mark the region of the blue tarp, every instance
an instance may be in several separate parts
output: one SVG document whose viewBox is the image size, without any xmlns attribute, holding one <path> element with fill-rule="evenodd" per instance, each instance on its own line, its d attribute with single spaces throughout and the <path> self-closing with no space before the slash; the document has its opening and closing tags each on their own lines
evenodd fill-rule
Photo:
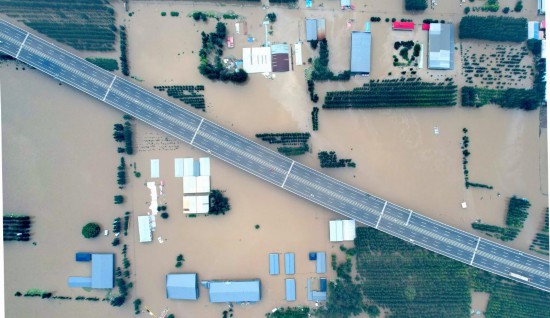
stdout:
<svg viewBox="0 0 550 318">
<path fill-rule="evenodd" d="M 295 279 L 287 279 L 285 280 L 286 300 L 289 301 L 295 301 L 296 299 L 296 290 Z"/>
<path fill-rule="evenodd" d="M 326 273 L 326 256 L 325 252 L 319 252 L 317 253 L 316 262 L 316 273 Z"/>
<path fill-rule="evenodd" d="M 325 278 L 320 278 L 320 291 L 322 292 L 326 292 L 327 290 L 327 279 Z"/>
<path fill-rule="evenodd" d="M 287 275 L 291 275 L 295 274 L 295 258 L 294 253 L 286 253 L 285 256 L 285 274 Z"/>
<path fill-rule="evenodd" d="M 79 252 L 77 253 L 76 254 L 76 261 L 79 262 L 86 262 L 91 261 L 92 257 L 92 254 L 90 253 Z"/>
<path fill-rule="evenodd" d="M 309 258 L 310 262 L 312 260 L 316 260 L 317 256 L 317 253 L 315 252 L 310 252 L 309 254 Z"/>
<path fill-rule="evenodd" d="M 270 275 L 278 275 L 279 273 L 279 254 L 274 253 L 270 253 L 272 254 L 269 254 L 269 269 Z"/>
</svg>

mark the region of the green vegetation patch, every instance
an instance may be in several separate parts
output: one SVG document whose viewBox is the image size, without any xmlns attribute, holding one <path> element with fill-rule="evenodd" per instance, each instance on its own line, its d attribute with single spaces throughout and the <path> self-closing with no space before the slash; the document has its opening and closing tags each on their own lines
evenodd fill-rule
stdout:
<svg viewBox="0 0 550 318">
<path fill-rule="evenodd" d="M 405 0 L 405 9 L 411 11 L 415 11 L 424 10 L 428 8 L 427 0 Z"/>
<path fill-rule="evenodd" d="M 318 131 L 318 118 L 319 108 L 317 107 L 313 107 L 311 114 L 312 122 L 312 130 L 314 131 Z"/>
<path fill-rule="evenodd" d="M 96 58 L 89 57 L 85 60 L 108 71 L 114 71 L 119 69 L 118 63 L 117 60 L 108 58 L 100 58 L 98 57 Z"/>
<path fill-rule="evenodd" d="M 522 42 L 527 40 L 527 19 L 523 18 L 516 18 L 501 16 L 466 16 L 461 19 L 459 30 L 459 38 L 464 39 L 476 39 L 494 41 L 499 41 Z"/>
<path fill-rule="evenodd" d="M 91 222 L 87 224 L 82 228 L 82 234 L 85 238 L 89 239 L 97 237 L 99 234 L 101 229 L 99 224 L 92 222 Z"/>
<path fill-rule="evenodd" d="M 3 0 L 0 3 L 0 12 L 23 23 L 29 27 L 51 38 L 68 45 L 78 50 L 99 51 L 113 51 L 116 37 L 116 31 L 114 10 L 107 1 L 101 0 Z"/>
<path fill-rule="evenodd" d="M 266 133 L 256 134 L 256 137 L 261 139 L 266 142 L 270 144 L 281 144 L 284 146 L 277 148 L 278 152 L 284 155 L 289 156 L 293 156 L 300 155 L 304 154 L 309 151 L 308 141 L 310 137 L 309 133 L 297 133 Z"/>
<path fill-rule="evenodd" d="M 120 26 L 120 55 L 121 67 L 121 71 L 123 75 L 128 76 L 130 75 L 127 54 L 128 56 L 127 49 L 127 35 L 125 26 Z"/>
<path fill-rule="evenodd" d="M 198 85 L 194 86 L 192 85 L 174 85 L 170 86 L 154 86 L 154 88 L 160 91 L 165 91 L 171 97 L 179 100 L 184 103 L 189 105 L 197 109 L 205 110 L 205 99 L 202 93 L 204 90 L 204 85 Z"/>
<path fill-rule="evenodd" d="M 436 83 L 421 82 L 419 78 L 410 78 L 408 79 L 372 80 L 361 87 L 355 88 L 351 91 L 339 91 L 327 92 L 323 108 L 372 108 L 395 107 L 432 107 L 453 106 L 456 104 L 457 92 L 457 87 L 451 79 L 447 79 L 446 82 Z"/>
<path fill-rule="evenodd" d="M 321 151 L 318 153 L 318 157 L 320 161 L 321 168 L 331 168 L 350 167 L 355 168 L 356 164 L 350 159 L 338 159 L 336 154 L 335 151 Z"/>
<path fill-rule="evenodd" d="M 542 230 L 538 233 L 536 235 L 532 243 L 529 248 L 531 250 L 544 255 L 549 255 L 549 243 L 550 239 L 549 234 L 549 211 L 547 207 L 546 209 L 544 223 Z"/>
<path fill-rule="evenodd" d="M 346 81 L 350 79 L 351 73 L 349 70 L 336 75 L 329 69 L 329 54 L 328 43 L 326 39 L 322 39 L 324 40 L 319 41 L 319 57 L 313 60 L 313 69 L 311 72 L 311 80 L 324 81 L 328 80 L 335 81 L 341 80 Z"/>
<path fill-rule="evenodd" d="M 268 318 L 306 318 L 310 317 L 310 309 L 307 307 L 288 307 L 286 308 L 282 307 L 280 308 L 276 308 L 278 309 L 274 312 L 267 313 L 266 316 Z"/>
<path fill-rule="evenodd" d="M 220 214 L 224 215 L 226 212 L 230 211 L 231 207 L 229 203 L 229 199 L 223 195 L 223 191 L 212 189 L 209 195 L 209 199 L 210 205 L 209 214 L 219 215 Z"/>
<path fill-rule="evenodd" d="M 515 239 L 520 232 L 528 215 L 528 209 L 531 205 L 527 199 L 523 198 L 518 198 L 514 196 L 509 201 L 505 228 L 488 224 L 478 223 L 472 223 L 472 228 L 485 232 L 486 235 L 505 241 L 511 241 Z"/>
<path fill-rule="evenodd" d="M 31 220 L 30 216 L 26 215 L 10 214 L 4 214 L 3 217 L 3 241 L 29 241 L 31 237 Z"/>
<path fill-rule="evenodd" d="M 538 108 L 540 104 L 539 98 L 533 89 L 523 89 L 509 88 L 505 90 L 499 90 L 483 88 L 478 88 L 465 86 L 461 88 L 462 106 L 475 107 L 480 107 L 489 104 L 495 104 L 499 105 L 503 108 L 517 108 L 525 110 L 533 110 Z"/>
</svg>

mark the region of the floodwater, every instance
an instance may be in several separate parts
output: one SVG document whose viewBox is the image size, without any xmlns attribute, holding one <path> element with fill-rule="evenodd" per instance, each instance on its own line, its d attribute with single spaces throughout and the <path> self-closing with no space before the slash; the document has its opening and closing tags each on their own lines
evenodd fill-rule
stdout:
<svg viewBox="0 0 550 318">
<path fill-rule="evenodd" d="M 189 218 L 182 215 L 182 180 L 174 177 L 174 158 L 199 157 L 205 154 L 135 121 L 137 155 L 125 158 L 143 174 L 140 179 L 128 174 L 129 184 L 122 192 L 116 188 L 117 145 L 111 138 L 113 123 L 121 121 L 121 113 L 34 70 L 15 70 L 15 63 L 0 65 L 2 88 L 5 211 L 35 215 L 33 229 L 36 245 L 11 243 L 5 245 L 6 315 L 10 317 L 30 317 L 46 311 L 54 317 L 78 312 L 82 317 L 133 315 L 131 301 L 138 296 L 155 314 L 167 307 L 178 317 L 218 317 L 227 306 L 208 302 L 207 290 L 201 287 L 199 301 L 174 301 L 165 299 L 165 274 L 173 272 L 197 272 L 200 279 L 262 279 L 262 302 L 244 307 L 235 306 L 235 317 L 261 317 L 276 306 L 314 305 L 307 302 L 305 289 L 307 277 L 316 277 L 314 263 L 307 260 L 308 251 L 326 251 L 328 261 L 332 252 L 344 261 L 343 253 L 328 241 L 328 221 L 339 216 L 302 200 L 218 160 L 212 159 L 212 187 L 226 191 L 233 209 L 227 215 Z M 320 170 L 316 154 L 320 150 L 335 150 L 340 158 L 352 158 L 358 167 L 322 171 L 381 197 L 472 233 L 470 223 L 479 218 L 485 223 L 504 225 L 507 198 L 515 195 L 528 198 L 532 204 L 529 217 L 519 237 L 509 245 L 525 251 L 541 225 L 543 212 L 547 205 L 547 129 L 538 130 L 539 113 L 500 109 L 496 106 L 486 106 L 480 109 L 450 108 L 438 109 L 320 110 L 319 131 L 311 134 L 311 153 L 294 159 Z M 119 22 L 128 26 L 130 73 L 144 81 L 139 84 L 153 91 L 154 85 L 205 85 L 206 112 L 192 110 L 251 139 L 260 132 L 311 131 L 311 103 L 308 96 L 302 66 L 294 66 L 294 72 L 278 73 L 274 81 L 253 73 L 245 86 L 210 82 L 197 72 L 200 31 L 213 32 L 215 21 L 195 22 L 185 15 L 197 7 L 188 2 L 131 2 L 132 18 L 117 8 Z M 272 11 L 278 15 L 270 41 L 293 43 L 304 38 L 304 17 L 325 17 L 333 72 L 349 68 L 349 30 L 361 30 L 370 16 L 412 18 L 419 24 L 419 16 L 402 13 L 401 2 L 368 2 L 356 4 L 357 11 L 340 12 L 337 3 L 314 4 L 314 10 L 275 8 L 206 4 L 199 7 L 220 12 L 232 10 L 247 17 L 248 33 L 256 38 L 255 47 L 264 42 L 263 15 Z M 129 247 L 133 286 L 129 302 L 121 308 L 112 308 L 108 304 L 16 298 L 12 294 L 32 288 L 48 289 L 65 296 L 104 296 L 102 292 L 67 288 L 66 281 L 69 275 L 88 275 L 88 266 L 74 262 L 75 251 L 116 252 L 120 261 L 120 248 L 111 247 L 112 236 L 85 241 L 79 231 L 87 221 L 96 221 L 112 231 L 111 221 L 128 210 L 133 213 L 128 237 L 121 238 Z M 413 39 L 427 45 L 427 34 L 417 30 L 412 33 L 393 32 L 389 23 L 373 23 L 373 78 L 397 78 L 401 70 L 392 66 L 393 41 Z M 165 195 L 159 199 L 168 205 L 169 220 L 158 219 L 153 243 L 140 244 L 136 227 L 137 215 L 146 215 L 150 194 L 144 183 L 150 180 L 150 159 L 160 159 L 161 178 L 165 183 Z M 284 301 L 284 275 L 269 276 L 268 253 L 296 253 L 297 302 Z M 469 129 L 471 158 L 469 166 L 471 181 L 494 185 L 494 190 L 464 189 L 460 145 L 463 126 Z M 441 2 L 435 10 L 426 10 L 426 17 L 458 22 L 462 11 L 459 3 Z M 351 89 L 369 80 L 359 77 L 346 83 L 328 83 L 315 85 L 321 98 L 327 90 Z M 417 72 L 423 79 L 438 81 L 451 76 L 462 86 L 459 66 L 454 72 L 430 71 L 425 68 Z M 235 48 L 224 52 L 239 58 L 247 37 L 235 34 Z M 129 200 L 121 206 L 112 204 L 114 194 L 122 193 Z M 175 268 L 176 256 L 181 253 L 186 258 L 182 269 Z M 524 13 L 534 18 L 533 4 L 525 3 Z M 316 55 L 303 45 L 303 59 Z M 181 11 L 178 18 L 169 17 L 169 11 Z M 336 276 L 327 263 L 328 279 Z M 455 65 L 460 66 L 459 51 L 455 52 Z M 501 1 L 501 6 L 513 6 L 512 1 Z M 434 136 L 433 127 L 438 126 L 441 134 Z M 236 30 L 229 19 L 228 32 Z M 347 28 L 348 19 L 353 19 L 352 28 Z M 159 235 L 166 240 L 161 244 L 156 240 Z M 459 207 L 464 200 L 469 208 Z M 93 56 L 89 51 L 80 55 Z"/>
</svg>

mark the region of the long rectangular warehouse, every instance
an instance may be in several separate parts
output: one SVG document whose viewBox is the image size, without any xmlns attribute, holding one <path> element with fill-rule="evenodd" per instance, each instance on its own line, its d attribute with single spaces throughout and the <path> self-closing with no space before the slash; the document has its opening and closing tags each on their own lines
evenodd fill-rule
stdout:
<svg viewBox="0 0 550 318">
<path fill-rule="evenodd" d="M 429 45 L 428 62 L 428 68 L 431 69 L 450 70 L 454 69 L 454 28 L 452 24 L 432 23 L 430 25 L 428 47 Z"/>
<path fill-rule="evenodd" d="M 238 303 L 249 302 L 258 302 L 261 298 L 261 285 L 260 280 L 237 281 L 209 281 L 207 285 L 209 289 L 209 294 L 210 302 L 215 303 L 219 303 L 234 302 Z"/>
<path fill-rule="evenodd" d="M 316 266 L 316 273 L 322 274 L 320 273 L 326 273 L 326 253 L 324 252 L 319 252 L 317 253 Z"/>
<path fill-rule="evenodd" d="M 359 75 L 366 75 L 370 74 L 371 70 L 371 41 L 372 41 L 370 32 L 363 32 L 353 31 L 351 34 L 351 61 L 350 70 L 352 74 Z"/>
<path fill-rule="evenodd" d="M 275 253 L 271 253 L 270 255 L 269 253 L 269 267 L 270 275 L 279 275 L 279 254 Z"/>
<path fill-rule="evenodd" d="M 296 299 L 296 286 L 295 279 L 286 279 L 285 282 L 285 290 L 286 300 L 289 301 L 295 301 Z"/>
<path fill-rule="evenodd" d="M 294 275 L 295 273 L 295 258 L 294 253 L 286 253 L 285 256 L 285 274 L 288 275 Z"/>
</svg>

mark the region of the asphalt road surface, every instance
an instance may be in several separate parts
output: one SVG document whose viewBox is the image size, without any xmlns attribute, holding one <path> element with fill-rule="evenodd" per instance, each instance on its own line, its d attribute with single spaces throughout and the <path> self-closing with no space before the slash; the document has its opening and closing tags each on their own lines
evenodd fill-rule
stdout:
<svg viewBox="0 0 550 318">
<path fill-rule="evenodd" d="M 207 153 L 275 185 L 323 207 L 411 243 L 456 260 L 549 292 L 550 288 L 549 261 L 545 260 L 499 244 L 444 224 L 350 186 L 251 141 L 162 98 L 128 81 L 102 69 L 40 38 L 0 19 L 0 51 L 5 53 L 124 112 L 157 128 Z M 520 277 L 511 277 L 512 272 Z"/>
</svg>

